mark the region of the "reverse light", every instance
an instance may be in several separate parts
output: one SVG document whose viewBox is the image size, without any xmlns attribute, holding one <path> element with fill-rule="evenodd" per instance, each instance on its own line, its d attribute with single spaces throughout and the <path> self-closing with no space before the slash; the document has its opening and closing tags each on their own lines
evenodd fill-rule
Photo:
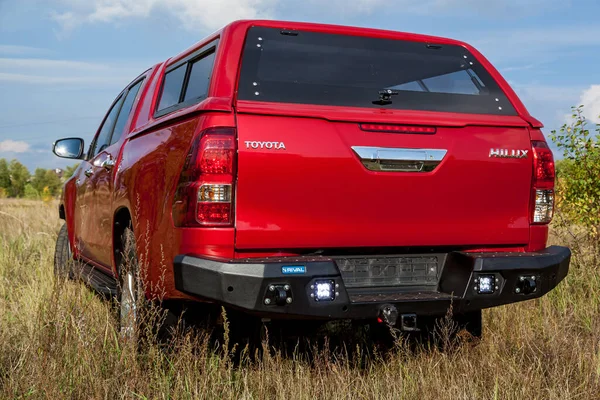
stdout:
<svg viewBox="0 0 600 400">
<path fill-rule="evenodd" d="M 236 169 L 236 141 L 234 128 L 219 127 L 205 130 L 196 137 L 186 158 L 176 191 L 173 207 L 173 219 L 175 226 L 231 226 L 233 222 L 233 186 Z"/>
<path fill-rule="evenodd" d="M 231 202 L 231 185 L 227 184 L 203 184 L 200 188 L 198 192 L 198 202 Z"/>
<path fill-rule="evenodd" d="M 551 222 L 553 216 L 554 204 L 555 166 L 553 155 L 546 142 L 542 141 L 532 141 L 533 159 L 534 164 L 533 177 L 533 187 L 531 211 L 531 223 L 538 224 L 547 224 Z"/>
<path fill-rule="evenodd" d="M 554 190 L 535 189 L 535 199 L 533 221 L 535 223 L 550 223 L 553 217 L 554 199 Z"/>
</svg>

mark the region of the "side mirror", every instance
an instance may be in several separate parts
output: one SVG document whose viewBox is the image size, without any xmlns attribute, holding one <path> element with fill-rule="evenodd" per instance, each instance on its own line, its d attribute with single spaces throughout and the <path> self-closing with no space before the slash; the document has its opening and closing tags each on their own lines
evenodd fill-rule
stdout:
<svg viewBox="0 0 600 400">
<path fill-rule="evenodd" d="M 78 159 L 82 158 L 84 147 L 84 143 L 83 139 L 77 138 L 66 138 L 57 140 L 53 145 L 53 153 L 59 157 L 63 158 Z"/>
</svg>

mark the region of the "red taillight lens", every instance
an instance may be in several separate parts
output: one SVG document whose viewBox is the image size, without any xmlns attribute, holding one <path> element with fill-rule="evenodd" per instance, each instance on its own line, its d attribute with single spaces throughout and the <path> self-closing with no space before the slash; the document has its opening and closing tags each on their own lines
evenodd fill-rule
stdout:
<svg viewBox="0 0 600 400">
<path fill-rule="evenodd" d="M 533 179 L 531 223 L 536 224 L 547 224 L 551 222 L 553 216 L 554 206 L 555 165 L 552 152 L 545 141 L 532 141 L 533 163 L 534 168 L 533 173 Z"/>
<path fill-rule="evenodd" d="M 537 188 L 554 188 L 555 174 L 555 166 L 552 152 L 551 151 L 546 142 L 540 141 L 533 141 L 532 146 L 534 161 L 534 186 Z"/>
<path fill-rule="evenodd" d="M 234 161 L 235 155 L 235 136 L 223 136 L 222 133 L 217 134 L 213 133 L 209 133 L 204 135 L 201 140 L 200 151 L 200 173 L 205 174 L 233 174 Z"/>
<path fill-rule="evenodd" d="M 236 166 L 236 137 L 234 128 L 210 128 L 200 133 L 194 141 L 185 161 L 175 195 L 173 210 L 173 218 L 175 226 L 231 226 L 233 222 L 233 189 Z"/>
</svg>

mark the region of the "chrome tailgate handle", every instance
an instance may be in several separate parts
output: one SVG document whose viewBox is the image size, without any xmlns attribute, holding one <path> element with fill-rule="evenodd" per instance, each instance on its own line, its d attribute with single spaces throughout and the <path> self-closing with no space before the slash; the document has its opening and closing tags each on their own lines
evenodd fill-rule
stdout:
<svg viewBox="0 0 600 400">
<path fill-rule="evenodd" d="M 374 171 L 403 172 L 429 172 L 435 169 L 444 158 L 447 152 L 445 149 L 423 149 L 401 148 L 391 148 L 360 146 L 353 146 L 352 149 L 359 157 L 364 166 L 368 169 Z"/>
</svg>

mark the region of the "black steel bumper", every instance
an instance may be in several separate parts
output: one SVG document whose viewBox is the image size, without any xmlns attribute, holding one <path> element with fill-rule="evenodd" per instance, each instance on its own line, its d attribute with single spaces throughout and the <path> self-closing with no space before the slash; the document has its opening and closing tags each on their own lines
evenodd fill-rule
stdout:
<svg viewBox="0 0 600 400">
<path fill-rule="evenodd" d="M 455 313 L 472 311 L 522 301 L 542 296 L 554 288 L 567 275 L 571 254 L 569 248 L 553 246 L 542 251 L 527 253 L 476 253 L 452 252 L 444 255 L 437 283 L 432 287 L 397 286 L 389 287 L 347 287 L 334 258 L 321 257 L 303 258 L 277 258 L 219 261 L 183 255 L 176 257 L 174 262 L 175 284 L 178 290 L 202 299 L 234 307 L 269 318 L 371 319 L 377 317 L 385 305 L 394 305 L 400 313 L 414 313 L 420 315 L 444 315 L 451 304 Z M 337 292 L 333 301 L 314 301 L 314 282 L 323 280 L 333 282 Z M 479 293 L 478 280 L 481 276 L 494 276 L 494 293 L 488 294 Z M 282 294 L 281 302 L 276 301 L 278 293 Z M 272 286 L 278 288 L 274 294 Z"/>
</svg>

